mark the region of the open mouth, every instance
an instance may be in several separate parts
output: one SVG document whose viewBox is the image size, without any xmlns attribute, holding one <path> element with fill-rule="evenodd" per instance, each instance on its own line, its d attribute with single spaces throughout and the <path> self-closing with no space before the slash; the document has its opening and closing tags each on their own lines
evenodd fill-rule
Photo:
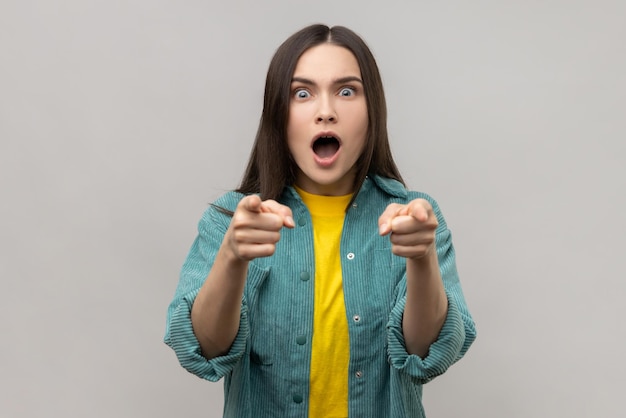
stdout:
<svg viewBox="0 0 626 418">
<path fill-rule="evenodd" d="M 314 141 L 313 146 L 313 150 L 316 155 L 321 158 L 329 158 L 336 154 L 340 146 L 338 139 L 332 136 L 323 136 Z"/>
</svg>

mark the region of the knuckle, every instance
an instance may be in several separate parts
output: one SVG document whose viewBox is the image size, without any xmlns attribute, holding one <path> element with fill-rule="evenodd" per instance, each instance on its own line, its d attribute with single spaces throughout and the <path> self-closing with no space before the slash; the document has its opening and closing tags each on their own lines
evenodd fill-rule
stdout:
<svg viewBox="0 0 626 418">
<path fill-rule="evenodd" d="M 233 240 L 236 242 L 240 242 L 243 241 L 244 233 L 241 229 L 235 228 L 232 233 Z"/>
<path fill-rule="evenodd" d="M 254 258 L 250 251 L 248 247 L 239 247 L 237 253 L 239 257 L 245 260 L 250 260 Z"/>
<path fill-rule="evenodd" d="M 268 240 L 270 243 L 274 244 L 280 241 L 280 233 L 278 232 L 274 232 L 269 235 Z"/>
<path fill-rule="evenodd" d="M 233 216 L 231 223 L 232 224 L 234 228 L 240 228 L 248 224 L 248 217 L 240 212 L 241 211 L 236 211 L 234 215 Z"/>
<path fill-rule="evenodd" d="M 263 248 L 261 256 L 265 257 L 266 256 L 270 256 L 274 254 L 275 250 L 275 244 L 265 244 L 263 247 Z"/>
</svg>

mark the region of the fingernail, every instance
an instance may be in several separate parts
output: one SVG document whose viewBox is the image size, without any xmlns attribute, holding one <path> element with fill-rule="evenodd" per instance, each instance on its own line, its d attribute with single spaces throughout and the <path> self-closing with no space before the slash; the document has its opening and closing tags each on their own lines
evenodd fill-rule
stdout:
<svg viewBox="0 0 626 418">
<path fill-rule="evenodd" d="M 291 226 L 291 227 L 295 226 L 295 223 L 292 217 L 291 216 L 287 216 L 285 217 L 285 221 L 287 225 L 287 226 Z"/>
</svg>

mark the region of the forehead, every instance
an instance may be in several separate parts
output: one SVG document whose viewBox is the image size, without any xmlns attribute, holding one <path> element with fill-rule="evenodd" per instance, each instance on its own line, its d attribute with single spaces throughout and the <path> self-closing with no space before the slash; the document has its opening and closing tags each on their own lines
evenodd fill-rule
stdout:
<svg viewBox="0 0 626 418">
<path fill-rule="evenodd" d="M 298 60 L 296 66 L 294 73 L 294 77 L 304 77 L 312 79 L 326 78 L 327 77 L 335 78 L 351 76 L 361 77 L 360 68 L 355 56 L 351 51 L 344 47 L 329 43 L 325 43 L 310 48 L 303 53 Z"/>
</svg>

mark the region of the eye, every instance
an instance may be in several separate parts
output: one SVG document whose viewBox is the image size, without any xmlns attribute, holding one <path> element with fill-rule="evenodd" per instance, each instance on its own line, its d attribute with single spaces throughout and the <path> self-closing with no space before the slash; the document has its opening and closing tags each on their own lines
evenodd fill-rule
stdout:
<svg viewBox="0 0 626 418">
<path fill-rule="evenodd" d="M 310 97 L 311 96 L 309 92 L 307 90 L 300 88 L 301 89 L 296 89 L 294 93 L 294 97 L 297 99 L 306 99 Z"/>
<path fill-rule="evenodd" d="M 351 87 L 345 87 L 340 89 L 339 94 L 341 96 L 348 97 L 352 96 L 356 93 L 356 89 Z"/>
</svg>

